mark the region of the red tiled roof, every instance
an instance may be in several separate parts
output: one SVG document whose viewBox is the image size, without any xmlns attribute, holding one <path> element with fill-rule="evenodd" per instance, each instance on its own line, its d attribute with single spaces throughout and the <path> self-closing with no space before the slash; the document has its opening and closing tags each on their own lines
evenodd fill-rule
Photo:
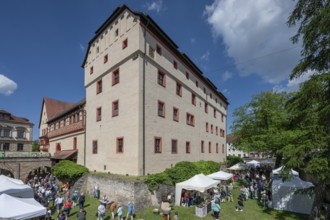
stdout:
<svg viewBox="0 0 330 220">
<path fill-rule="evenodd" d="M 50 120 L 58 114 L 69 109 L 75 105 L 76 104 L 61 101 L 53 99 L 46 97 L 44 97 L 44 103 L 46 107 L 46 111 L 48 120 Z"/>
<path fill-rule="evenodd" d="M 19 117 L 14 115 L 9 112 L 6 111 L 2 109 L 0 109 L 0 114 L 5 114 L 9 116 L 9 121 L 11 122 L 15 122 L 20 123 L 29 124 L 33 125 L 33 123 L 32 123 L 27 119 L 23 117 Z"/>
<path fill-rule="evenodd" d="M 65 150 L 57 152 L 50 158 L 53 159 L 68 159 L 73 157 L 77 154 L 77 150 Z"/>
</svg>

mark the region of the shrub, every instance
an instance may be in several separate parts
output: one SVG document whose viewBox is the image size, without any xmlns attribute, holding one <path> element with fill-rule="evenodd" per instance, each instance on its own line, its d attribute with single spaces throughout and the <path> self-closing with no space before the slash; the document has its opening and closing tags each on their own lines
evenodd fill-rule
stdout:
<svg viewBox="0 0 330 220">
<path fill-rule="evenodd" d="M 68 179 L 74 182 L 79 178 L 85 174 L 86 174 L 90 171 L 87 168 L 81 165 L 79 165 L 71 161 L 67 160 L 62 160 L 54 166 L 52 168 L 52 172 L 58 179 L 63 180 L 68 180 Z"/>
<path fill-rule="evenodd" d="M 206 161 L 203 160 L 195 162 L 194 163 L 197 167 L 199 169 L 199 173 L 204 173 L 202 174 L 206 175 L 219 171 L 220 167 L 221 164 L 213 161 Z"/>
<path fill-rule="evenodd" d="M 227 160 L 226 161 L 227 167 L 230 167 L 240 162 L 244 162 L 244 161 L 241 157 L 235 156 L 227 156 Z"/>
</svg>

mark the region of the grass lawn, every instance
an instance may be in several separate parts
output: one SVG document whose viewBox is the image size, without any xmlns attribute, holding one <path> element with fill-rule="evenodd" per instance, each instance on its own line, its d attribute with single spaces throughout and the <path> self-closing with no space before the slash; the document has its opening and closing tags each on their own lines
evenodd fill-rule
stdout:
<svg viewBox="0 0 330 220">
<path fill-rule="evenodd" d="M 244 203 L 244 211 L 235 211 L 235 207 L 237 200 L 239 189 L 235 189 L 233 192 L 234 198 L 234 202 L 221 203 L 221 209 L 220 220 L 241 220 L 245 219 L 268 220 L 274 219 L 285 220 L 293 220 L 308 219 L 308 215 L 302 215 L 294 213 L 281 211 L 277 211 L 272 209 L 265 209 L 260 206 L 256 200 L 249 200 Z M 195 207 L 191 207 L 187 208 L 175 206 L 172 212 L 172 218 L 174 214 L 174 211 L 178 211 L 180 220 L 212 220 L 211 212 L 210 211 L 206 217 L 202 218 L 195 216 Z M 87 220 L 96 219 L 95 214 L 97 210 L 97 206 L 99 205 L 98 200 L 92 197 L 93 196 L 86 196 L 85 209 L 87 212 Z M 153 214 L 152 210 L 160 207 L 153 207 L 136 213 L 136 220 L 140 219 L 149 220 L 153 220 L 162 219 L 160 215 Z M 76 215 L 79 210 L 79 207 L 73 207 L 71 211 L 69 219 L 77 219 Z M 107 220 L 111 219 L 111 215 L 108 210 L 104 219 Z M 56 220 L 57 218 L 57 213 L 56 210 L 52 217 Z M 126 216 L 126 209 L 123 215 Z"/>
</svg>

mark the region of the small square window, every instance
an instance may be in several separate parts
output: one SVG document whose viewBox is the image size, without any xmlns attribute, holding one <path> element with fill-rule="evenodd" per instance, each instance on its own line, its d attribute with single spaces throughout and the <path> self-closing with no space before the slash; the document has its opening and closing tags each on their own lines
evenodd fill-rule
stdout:
<svg viewBox="0 0 330 220">
<path fill-rule="evenodd" d="M 119 153 L 124 153 L 124 140 L 121 136 L 121 138 L 117 138 L 116 145 L 116 152 Z"/>
<path fill-rule="evenodd" d="M 194 115 L 193 115 L 189 113 L 187 113 L 186 120 L 187 125 L 194 126 L 195 121 L 194 120 Z"/>
<path fill-rule="evenodd" d="M 96 121 L 101 121 L 102 119 L 102 110 L 100 106 L 98 109 L 97 107 L 96 114 Z"/>
<path fill-rule="evenodd" d="M 97 86 L 96 91 L 97 89 L 96 93 L 98 94 L 102 92 L 102 80 L 98 80 L 100 81 L 97 81 Z"/>
<path fill-rule="evenodd" d="M 190 153 L 190 142 L 186 142 L 186 153 Z"/>
<path fill-rule="evenodd" d="M 173 61 L 173 65 L 174 69 L 178 69 L 178 65 L 176 61 Z"/>
<path fill-rule="evenodd" d="M 156 52 L 160 55 L 162 55 L 162 49 L 157 43 L 156 48 Z"/>
<path fill-rule="evenodd" d="M 114 101 L 112 104 L 112 117 L 118 116 L 119 114 L 119 101 L 117 100 L 118 101 Z"/>
<path fill-rule="evenodd" d="M 125 49 L 128 45 L 128 39 L 125 39 L 122 43 L 122 49 Z"/>
<path fill-rule="evenodd" d="M 176 94 L 181 97 L 182 97 L 182 85 L 181 84 L 177 82 L 176 87 Z"/>
<path fill-rule="evenodd" d="M 92 152 L 93 154 L 97 154 L 98 152 L 98 144 L 97 140 L 94 140 L 92 144 Z"/>
<path fill-rule="evenodd" d="M 166 77 L 165 73 L 164 73 L 159 70 L 158 73 L 158 84 L 164 86 L 162 87 L 166 87 Z"/>
<path fill-rule="evenodd" d="M 177 140 L 173 139 L 172 138 L 171 149 L 171 153 L 173 154 L 177 154 L 178 153 Z"/>
<path fill-rule="evenodd" d="M 173 120 L 178 122 L 179 120 L 179 109 L 174 107 L 173 108 Z"/>
<path fill-rule="evenodd" d="M 108 62 L 108 55 L 107 53 L 104 57 L 104 64 Z"/>
<path fill-rule="evenodd" d="M 17 151 L 23 151 L 24 144 L 20 143 L 18 143 L 17 146 Z"/>
<path fill-rule="evenodd" d="M 113 86 L 119 83 L 120 81 L 119 69 L 115 69 L 117 70 L 113 71 L 112 76 L 112 84 Z"/>
<path fill-rule="evenodd" d="M 162 151 L 162 139 L 158 137 L 155 137 L 154 148 L 155 153 L 161 153 Z"/>
<path fill-rule="evenodd" d="M 163 117 L 165 117 L 165 103 L 160 101 L 158 101 L 158 116 Z"/>
<path fill-rule="evenodd" d="M 192 104 L 196 106 L 196 95 L 192 93 Z"/>
</svg>

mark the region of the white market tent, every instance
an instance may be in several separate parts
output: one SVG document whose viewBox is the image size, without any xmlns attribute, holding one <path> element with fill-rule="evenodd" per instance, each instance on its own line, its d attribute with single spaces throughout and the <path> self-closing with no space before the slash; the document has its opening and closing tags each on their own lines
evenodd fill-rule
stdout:
<svg viewBox="0 0 330 220">
<path fill-rule="evenodd" d="M 19 181 L 17 180 L 13 181 L 12 178 L 10 178 L 2 176 L 0 179 L 0 195 L 3 194 L 7 194 L 15 197 L 26 198 L 33 198 L 33 189 L 29 186 L 23 183 L 19 183 Z"/>
<path fill-rule="evenodd" d="M 233 176 L 233 174 L 222 171 L 220 171 L 207 175 L 207 177 L 209 177 L 215 180 L 219 180 L 226 181 L 232 178 Z"/>
<path fill-rule="evenodd" d="M 292 179 L 283 182 L 283 179 L 274 179 L 272 185 L 272 205 L 274 209 L 279 210 L 284 210 L 298 213 L 309 214 L 311 213 L 312 207 L 314 200 L 314 194 L 301 192 L 301 190 L 305 190 L 314 186 L 312 183 L 303 181 L 297 176 L 292 176 Z"/>
<path fill-rule="evenodd" d="M 211 179 L 203 174 L 198 174 L 193 177 L 187 180 L 176 184 L 175 201 L 175 205 L 176 205 L 180 206 L 180 202 L 182 189 L 191 190 L 195 190 L 200 192 L 204 192 L 208 189 L 215 187 L 220 183 L 220 181 Z"/>
<path fill-rule="evenodd" d="M 33 198 L 18 198 L 5 194 L 1 194 L 0 197 L 0 219 L 28 219 L 40 216 L 45 215 L 47 210 Z"/>
<path fill-rule="evenodd" d="M 251 160 L 253 161 L 246 162 L 246 164 L 252 166 L 256 167 L 260 165 L 260 162 L 259 162 L 255 160 Z"/>
<path fill-rule="evenodd" d="M 6 179 L 18 184 L 23 184 L 25 183 L 21 180 L 12 178 L 4 175 L 0 175 L 0 183 L 1 181 L 1 180 Z"/>
<path fill-rule="evenodd" d="M 281 171 L 283 168 L 283 166 L 282 166 L 278 168 L 273 170 L 272 173 L 275 175 L 279 175 Z M 291 173 L 296 176 L 299 176 L 299 173 L 296 171 L 292 169 L 291 168 Z"/>
<path fill-rule="evenodd" d="M 239 162 L 241 163 L 238 163 L 227 169 L 231 170 L 235 170 L 233 171 L 238 170 L 245 170 L 247 168 L 246 164 Z"/>
</svg>

